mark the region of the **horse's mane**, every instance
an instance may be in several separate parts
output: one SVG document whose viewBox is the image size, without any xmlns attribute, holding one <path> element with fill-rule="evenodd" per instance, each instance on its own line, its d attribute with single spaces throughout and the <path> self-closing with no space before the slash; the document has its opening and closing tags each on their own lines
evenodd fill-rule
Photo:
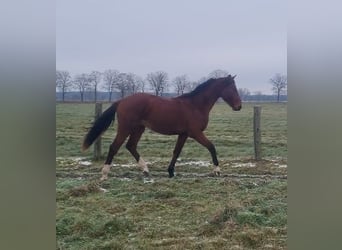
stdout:
<svg viewBox="0 0 342 250">
<path fill-rule="evenodd" d="M 192 97 L 204 91 L 212 82 L 216 80 L 217 79 L 210 78 L 212 79 L 207 80 L 206 82 L 202 83 L 199 85 L 192 91 L 188 93 L 183 94 L 175 98 L 191 97 Z"/>
</svg>

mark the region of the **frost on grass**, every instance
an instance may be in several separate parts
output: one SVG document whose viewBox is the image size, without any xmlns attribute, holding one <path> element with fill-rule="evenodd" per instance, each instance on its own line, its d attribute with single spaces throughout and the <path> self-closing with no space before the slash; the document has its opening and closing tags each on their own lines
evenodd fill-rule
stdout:
<svg viewBox="0 0 342 250">
<path fill-rule="evenodd" d="M 92 163 L 89 161 L 79 161 L 78 163 L 81 165 L 86 166 L 90 166 Z"/>
<path fill-rule="evenodd" d="M 125 167 L 128 168 L 135 167 L 138 165 L 135 163 L 121 164 L 119 164 L 113 163 L 112 166 L 115 167 Z"/>
<path fill-rule="evenodd" d="M 237 168 L 241 167 L 246 168 L 251 168 L 256 167 L 256 164 L 252 162 L 249 162 L 245 163 L 234 163 L 234 165 L 232 165 L 232 168 Z"/>
<path fill-rule="evenodd" d="M 208 161 L 189 161 L 185 162 L 178 162 L 177 165 L 180 166 L 189 166 L 187 165 L 194 166 L 203 167 L 207 167 L 211 166 L 211 163 Z"/>
<path fill-rule="evenodd" d="M 154 183 L 154 179 L 150 178 L 144 178 L 143 181 L 144 184 L 149 183 Z"/>
<path fill-rule="evenodd" d="M 87 158 L 79 157 L 56 157 L 56 163 L 57 161 L 60 165 L 67 166 L 73 166 L 77 165 L 86 166 L 91 166 L 92 164 L 92 162 L 88 160 L 85 159 Z"/>
</svg>

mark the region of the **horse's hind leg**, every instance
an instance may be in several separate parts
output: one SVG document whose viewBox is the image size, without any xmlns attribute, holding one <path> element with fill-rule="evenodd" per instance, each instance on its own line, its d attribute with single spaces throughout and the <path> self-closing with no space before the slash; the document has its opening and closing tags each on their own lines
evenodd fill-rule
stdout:
<svg viewBox="0 0 342 250">
<path fill-rule="evenodd" d="M 177 142 L 174 149 L 173 154 L 173 156 L 170 163 L 168 168 L 169 176 L 171 179 L 174 175 L 174 169 L 176 161 L 179 156 L 181 151 L 188 136 L 187 134 L 180 134 L 178 137 Z"/>
<path fill-rule="evenodd" d="M 145 128 L 144 126 L 140 126 L 136 128 L 135 128 L 131 134 L 128 141 L 126 145 L 126 147 L 128 150 L 133 156 L 138 163 L 138 165 L 142 170 L 145 176 L 149 176 L 149 170 L 146 163 L 145 162 L 142 158 L 137 151 L 137 145 L 142 135 L 145 130 Z"/>
<path fill-rule="evenodd" d="M 116 136 L 112 144 L 110 145 L 106 160 L 104 165 L 102 169 L 102 175 L 101 180 L 105 180 L 108 178 L 108 174 L 110 170 L 110 166 L 112 162 L 113 158 L 116 154 L 121 146 L 124 142 L 128 136 L 130 134 L 126 131 L 122 130 L 119 128 Z"/>
</svg>

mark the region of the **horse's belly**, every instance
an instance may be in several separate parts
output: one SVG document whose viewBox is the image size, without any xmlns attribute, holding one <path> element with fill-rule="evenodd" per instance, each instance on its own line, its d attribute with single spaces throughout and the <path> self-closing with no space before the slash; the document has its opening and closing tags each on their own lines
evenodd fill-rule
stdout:
<svg viewBox="0 0 342 250">
<path fill-rule="evenodd" d="M 171 121 L 170 121 L 166 119 L 164 120 L 157 120 L 153 121 L 147 120 L 143 120 L 142 123 L 144 126 L 150 129 L 155 132 L 162 134 L 168 135 L 172 135 L 184 133 L 186 131 L 185 126 L 182 126 L 179 122 Z"/>
</svg>

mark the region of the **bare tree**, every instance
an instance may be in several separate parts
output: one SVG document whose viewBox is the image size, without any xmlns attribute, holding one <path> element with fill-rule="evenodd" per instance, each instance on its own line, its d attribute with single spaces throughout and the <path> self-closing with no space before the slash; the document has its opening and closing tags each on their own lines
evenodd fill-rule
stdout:
<svg viewBox="0 0 342 250">
<path fill-rule="evenodd" d="M 176 89 L 177 93 L 177 95 L 179 95 L 183 94 L 185 90 L 190 83 L 189 79 L 188 79 L 187 75 L 182 75 L 178 76 L 173 79 L 173 83 Z"/>
<path fill-rule="evenodd" d="M 282 75 L 278 73 L 277 73 L 269 80 L 272 86 L 273 93 L 274 92 L 277 96 L 277 101 L 278 103 L 280 99 L 280 95 L 285 92 L 285 91 L 287 87 L 287 77 L 286 75 Z"/>
<path fill-rule="evenodd" d="M 145 88 L 146 82 L 143 78 L 139 78 L 141 79 L 140 86 L 141 84 L 141 92 L 145 93 L 143 92 L 145 92 Z"/>
<path fill-rule="evenodd" d="M 238 91 L 239 95 L 242 100 L 246 100 L 246 97 L 250 96 L 251 93 L 250 92 L 247 88 L 239 88 Z"/>
<path fill-rule="evenodd" d="M 109 101 L 110 103 L 112 99 L 112 95 L 114 88 L 115 90 L 115 83 L 118 79 L 119 71 L 110 69 L 106 70 L 105 70 L 103 74 L 103 78 L 105 90 L 109 93 Z"/>
<path fill-rule="evenodd" d="M 98 86 L 101 81 L 102 73 L 98 71 L 92 71 L 89 77 L 91 78 L 89 78 L 90 82 L 90 85 L 93 86 L 94 90 L 94 101 L 96 104 L 97 100 L 97 92 Z"/>
<path fill-rule="evenodd" d="M 117 78 L 114 84 L 116 90 L 117 89 L 120 93 L 120 97 L 122 98 L 126 96 L 128 92 L 129 87 L 128 85 L 128 81 L 127 74 L 125 73 L 120 73 Z"/>
<path fill-rule="evenodd" d="M 83 74 L 76 75 L 74 79 L 73 84 L 79 91 L 80 92 L 81 102 L 85 101 L 84 100 L 84 95 L 85 91 L 89 88 L 90 84 L 90 76 L 87 74 L 83 73 Z"/>
<path fill-rule="evenodd" d="M 56 88 L 60 89 L 62 93 L 62 100 L 64 103 L 65 97 L 65 93 L 68 88 L 71 87 L 72 83 L 70 74 L 68 71 L 64 71 L 56 70 Z"/>
<path fill-rule="evenodd" d="M 150 73 L 148 74 L 146 79 L 150 85 L 156 96 L 161 96 L 168 87 L 168 75 L 166 72 L 162 71 L 156 71 L 158 72 Z"/>
<path fill-rule="evenodd" d="M 142 78 L 137 75 L 136 75 L 133 73 L 127 73 L 126 76 L 127 77 L 128 89 L 129 94 L 134 94 L 138 92 L 142 89 L 143 82 Z"/>
<path fill-rule="evenodd" d="M 220 69 L 216 69 L 218 70 L 215 70 L 210 73 L 209 73 L 208 77 L 211 78 L 216 78 L 227 77 L 229 75 L 228 71 Z"/>
</svg>

